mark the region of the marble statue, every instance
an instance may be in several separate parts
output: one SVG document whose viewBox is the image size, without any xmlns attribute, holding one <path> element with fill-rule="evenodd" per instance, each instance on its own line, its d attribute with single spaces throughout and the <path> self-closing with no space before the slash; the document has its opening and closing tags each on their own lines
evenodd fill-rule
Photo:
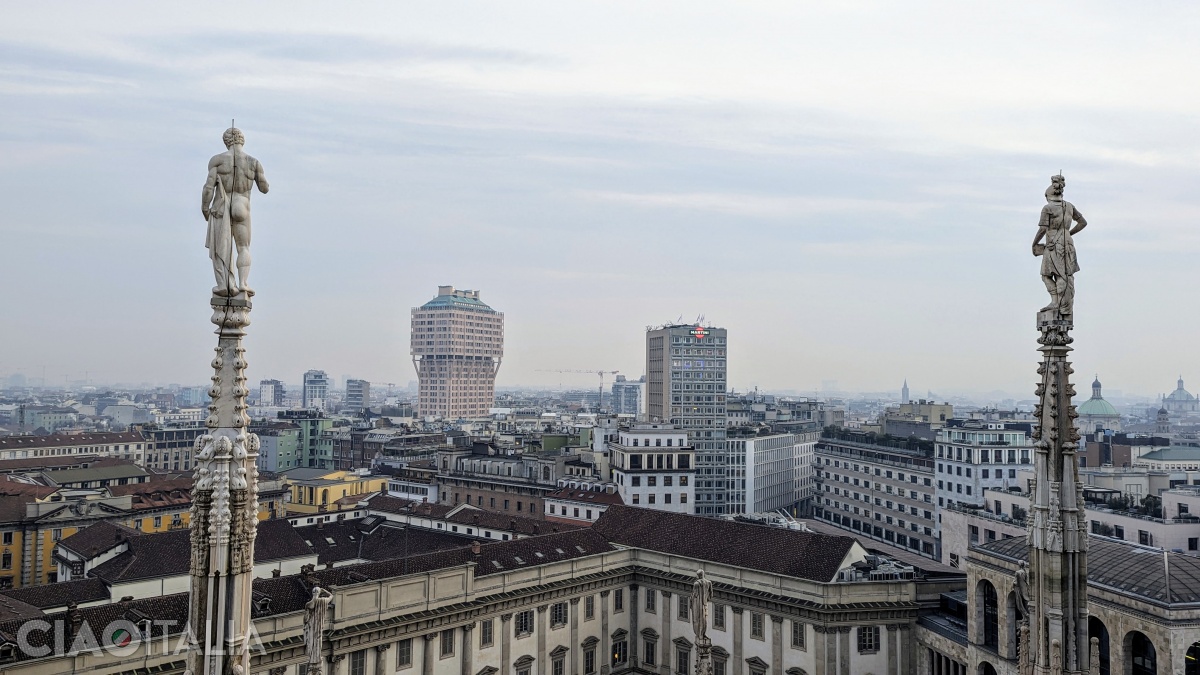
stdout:
<svg viewBox="0 0 1200 675">
<path fill-rule="evenodd" d="M 332 601 L 334 594 L 316 585 L 313 589 L 311 598 L 305 605 L 304 631 L 305 651 L 308 656 L 308 672 L 317 675 L 322 671 L 320 667 L 322 657 L 323 633 L 328 606 Z"/>
<path fill-rule="evenodd" d="M 1028 562 L 1022 562 L 1016 573 L 1016 594 L 1018 603 L 1024 616 L 1029 617 L 1030 594 Z"/>
<path fill-rule="evenodd" d="M 1062 198 L 1066 179 L 1060 175 L 1051 176 L 1051 184 L 1044 193 L 1048 204 L 1042 208 L 1038 229 L 1032 246 L 1033 256 L 1042 256 L 1041 273 L 1045 285 L 1051 297 L 1051 301 L 1042 311 L 1056 310 L 1063 315 L 1071 315 L 1073 310 L 1074 288 L 1073 274 L 1079 270 L 1075 247 L 1071 236 L 1085 228 L 1087 223 L 1081 212 Z"/>
<path fill-rule="evenodd" d="M 711 612 L 712 584 L 710 580 L 705 579 L 703 570 L 698 570 L 696 580 L 693 585 L 692 591 L 689 601 L 689 609 L 697 643 L 706 640 L 708 621 Z"/>
<path fill-rule="evenodd" d="M 261 163 L 243 151 L 244 135 L 238 128 L 231 127 L 222 134 L 227 151 L 211 158 L 208 167 L 208 175 L 202 193 L 202 212 L 208 224 L 206 243 L 212 261 L 216 283 L 212 294 L 217 297 L 252 296 L 253 292 L 247 284 L 251 264 L 250 249 L 251 234 L 250 199 L 252 189 L 256 184 L 260 192 L 267 193 L 269 188 Z M 236 248 L 236 266 L 233 257 L 233 248 Z"/>
</svg>

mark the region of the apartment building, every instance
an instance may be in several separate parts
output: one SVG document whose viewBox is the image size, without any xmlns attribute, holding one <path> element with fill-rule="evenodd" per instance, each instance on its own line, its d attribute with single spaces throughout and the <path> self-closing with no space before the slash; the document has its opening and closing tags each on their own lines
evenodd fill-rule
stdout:
<svg viewBox="0 0 1200 675">
<path fill-rule="evenodd" d="M 1018 471 L 1032 469 L 1033 444 L 1031 422 L 1015 422 L 955 419 L 947 421 L 947 426 L 938 431 L 936 446 L 937 501 L 939 506 L 951 503 L 983 504 L 985 489 L 1004 488 L 1016 484 Z"/>
<path fill-rule="evenodd" d="M 813 469 L 814 452 L 819 433 L 815 430 L 803 433 L 777 433 L 767 426 L 730 428 L 728 432 L 729 458 L 729 506 L 731 514 L 763 513 L 796 506 L 812 497 L 814 492 Z"/>
<path fill-rule="evenodd" d="M 688 433 L 671 425 L 657 424 L 641 424 L 621 431 L 616 442 L 609 443 L 613 481 L 623 502 L 628 505 L 679 513 L 692 513 L 695 500 L 696 456 L 695 449 L 688 445 Z"/>
<path fill-rule="evenodd" d="M 118 432 L 58 433 L 40 436 L 22 435 L 0 437 L 0 460 L 26 459 L 75 455 L 93 455 L 130 461 L 141 466 L 145 464 L 146 454 L 153 445 L 138 431 Z"/>
<path fill-rule="evenodd" d="M 871 443 L 872 435 L 848 430 L 840 430 L 835 434 L 827 433 L 822 435 L 815 448 L 817 497 L 814 510 L 817 518 L 853 532 L 858 535 L 910 550 L 936 560 L 940 560 L 940 526 L 935 498 L 937 493 L 931 444 L 924 441 L 900 441 L 897 448 Z"/>
<path fill-rule="evenodd" d="M 565 463 L 573 456 L 560 453 L 524 453 L 512 448 L 481 442 L 477 442 L 468 447 L 441 448 L 436 452 L 438 496 L 437 503 L 445 505 L 469 504 L 483 509 L 533 518 L 542 518 L 545 511 L 544 497 L 558 488 L 557 480 L 565 475 Z"/>
</svg>

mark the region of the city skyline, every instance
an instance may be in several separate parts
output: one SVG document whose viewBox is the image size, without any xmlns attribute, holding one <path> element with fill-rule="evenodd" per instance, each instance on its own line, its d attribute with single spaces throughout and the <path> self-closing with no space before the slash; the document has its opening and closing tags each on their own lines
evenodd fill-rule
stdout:
<svg viewBox="0 0 1200 675">
<path fill-rule="evenodd" d="M 1200 244 L 1193 227 L 1196 142 L 1187 121 L 1198 94 L 1184 86 L 1200 55 L 1188 32 L 1195 8 L 1093 8 L 1079 30 L 1063 31 L 1034 3 L 984 10 L 914 6 L 903 11 L 869 3 L 832 9 L 771 7 L 751 18 L 726 7 L 696 14 L 665 9 L 633 22 L 627 6 L 579 4 L 570 17 L 536 5 L 456 11 L 365 10 L 360 13 L 281 13 L 269 4 L 239 12 L 239 31 L 228 34 L 221 13 L 191 8 L 133 23 L 83 3 L 63 21 L 37 5 L 16 6 L 0 40 L 7 62 L 0 175 L 5 205 L 5 280 L 22 289 L 21 321 L 9 313 L 0 370 L 54 383 L 77 379 L 203 383 L 204 368 L 178 356 L 207 348 L 187 302 L 208 270 L 189 252 L 203 239 L 194 156 L 209 151 L 232 116 L 247 133 L 247 148 L 272 166 L 277 192 L 255 204 L 264 224 L 255 234 L 258 301 L 249 377 L 292 380 L 309 367 L 397 383 L 412 380 L 407 313 L 438 283 L 480 289 L 507 314 L 505 362 L 497 386 L 557 384 L 559 377 L 539 369 L 612 369 L 637 378 L 644 326 L 702 314 L 740 337 L 731 348 L 731 386 L 805 390 L 835 378 L 846 391 L 888 389 L 917 372 L 936 390 L 1032 392 L 1029 307 L 1042 301 L 1029 250 L 1045 180 L 1062 169 L 1068 197 L 1089 215 L 1073 354 L 1078 372 L 1100 372 L 1110 388 L 1153 395 L 1167 391 L 1178 373 L 1200 382 L 1187 355 L 1200 318 L 1178 307 L 1191 293 L 1190 261 Z M 449 235 L 475 242 L 453 260 L 421 256 Z M 335 305 L 356 329 L 331 335 L 312 317 Z M 119 184 L 114 166 L 138 167 L 137 186 Z M 212 75 L 236 63 L 243 77 L 228 82 Z"/>
</svg>

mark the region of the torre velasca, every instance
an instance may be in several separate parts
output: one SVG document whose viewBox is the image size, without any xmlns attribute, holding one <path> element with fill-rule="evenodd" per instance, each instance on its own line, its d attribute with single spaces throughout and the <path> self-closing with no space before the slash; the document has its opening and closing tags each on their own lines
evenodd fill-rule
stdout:
<svg viewBox="0 0 1200 675">
<path fill-rule="evenodd" d="M 439 286 L 437 296 L 423 305 L 412 309 L 411 353 L 419 381 L 418 414 L 423 417 L 439 417 L 445 419 L 473 418 L 486 416 L 494 402 L 495 380 L 503 355 L 504 329 L 504 315 L 481 301 L 477 290 L 457 290 L 452 286 Z"/>
</svg>

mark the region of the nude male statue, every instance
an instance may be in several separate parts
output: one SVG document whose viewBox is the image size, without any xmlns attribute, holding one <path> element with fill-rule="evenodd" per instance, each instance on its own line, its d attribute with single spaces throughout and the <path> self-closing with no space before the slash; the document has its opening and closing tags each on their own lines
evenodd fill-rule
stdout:
<svg viewBox="0 0 1200 675">
<path fill-rule="evenodd" d="M 223 133 L 223 140 L 228 150 L 211 158 L 208 167 L 208 175 L 202 193 L 202 212 L 208 223 L 206 243 L 213 265 L 216 285 L 213 289 L 213 296 L 224 297 L 242 296 L 247 299 L 254 294 L 247 284 L 251 262 L 250 251 L 251 232 L 250 199 L 252 188 L 256 184 L 261 193 L 267 193 L 269 188 L 261 163 L 243 151 L 244 135 L 239 129 L 232 127 Z M 236 281 L 231 247 L 236 246 Z"/>
<path fill-rule="evenodd" d="M 1079 268 L 1072 236 L 1086 227 L 1087 221 L 1074 205 L 1062 199 L 1066 179 L 1060 175 L 1054 175 L 1045 193 L 1047 204 L 1042 210 L 1036 235 L 1032 247 L 1034 256 L 1042 256 L 1041 274 L 1045 285 L 1051 297 L 1051 303 L 1041 311 L 1057 310 L 1061 314 L 1070 316 L 1073 312 L 1074 284 L 1073 275 Z"/>
</svg>

